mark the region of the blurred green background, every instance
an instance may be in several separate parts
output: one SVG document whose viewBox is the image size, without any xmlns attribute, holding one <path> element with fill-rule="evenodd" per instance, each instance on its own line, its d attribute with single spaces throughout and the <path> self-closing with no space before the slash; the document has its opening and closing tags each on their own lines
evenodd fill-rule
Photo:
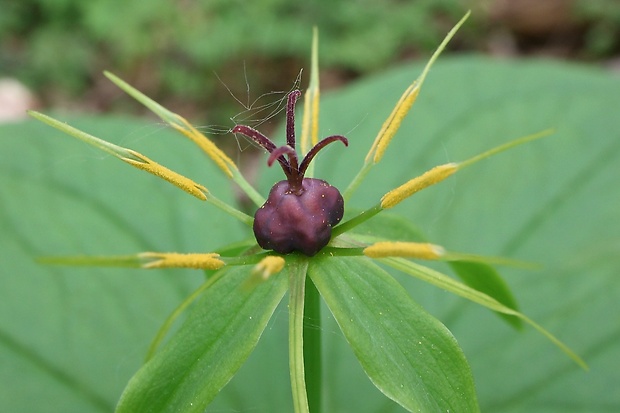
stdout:
<svg viewBox="0 0 620 413">
<path fill-rule="evenodd" d="M 197 122 L 230 125 L 229 116 L 245 109 L 229 95 L 228 89 L 245 104 L 268 92 L 288 90 L 302 68 L 307 66 L 312 25 L 318 25 L 321 36 L 320 54 L 323 90 L 333 88 L 360 77 L 383 70 L 397 62 L 429 55 L 453 24 L 470 8 L 474 15 L 449 46 L 449 50 L 473 51 L 506 56 L 540 55 L 597 62 L 613 61 L 620 49 L 620 3 L 616 0 L 326 0 L 309 1 L 269 0 L 246 1 L 234 0 L 152 0 L 147 2 L 118 0 L 0 0 L 0 77 L 16 78 L 32 91 L 39 106 L 81 111 L 128 110 L 126 99 L 117 99 L 119 91 L 101 75 L 102 70 L 110 70 L 172 109 Z"/>
</svg>

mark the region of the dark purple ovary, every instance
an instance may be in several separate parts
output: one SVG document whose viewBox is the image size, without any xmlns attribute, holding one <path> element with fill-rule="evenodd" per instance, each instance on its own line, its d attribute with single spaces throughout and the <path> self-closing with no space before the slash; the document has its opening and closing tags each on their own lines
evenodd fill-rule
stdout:
<svg viewBox="0 0 620 413">
<path fill-rule="evenodd" d="M 323 180 L 304 177 L 310 163 L 319 151 L 331 143 L 339 141 L 348 147 L 348 141 L 344 136 L 334 135 L 324 138 L 312 147 L 300 162 L 296 150 L 295 125 L 295 104 L 301 93 L 296 89 L 288 95 L 286 113 L 286 145 L 278 147 L 268 138 L 257 130 L 245 125 L 237 125 L 232 129 L 232 133 L 240 133 L 248 137 L 270 153 L 268 164 L 270 166 L 277 161 L 288 179 L 277 183 L 273 186 L 265 203 L 255 214 L 253 227 L 256 240 L 261 247 L 267 250 L 273 250 L 281 254 L 286 254 L 298 251 L 308 256 L 313 256 L 330 242 L 332 227 L 341 221 L 344 211 L 344 200 L 338 190 Z"/>
<path fill-rule="evenodd" d="M 332 227 L 341 221 L 344 210 L 344 201 L 339 191 L 325 181 L 312 178 L 304 178 L 302 182 L 302 189 L 296 193 L 292 193 L 288 180 L 280 181 L 273 186 L 266 202 L 256 213 L 253 227 L 255 236 L 258 243 L 262 248 L 275 251 L 282 254 L 287 254 L 295 251 L 299 251 L 308 256 L 313 256 L 330 242 Z"/>
</svg>

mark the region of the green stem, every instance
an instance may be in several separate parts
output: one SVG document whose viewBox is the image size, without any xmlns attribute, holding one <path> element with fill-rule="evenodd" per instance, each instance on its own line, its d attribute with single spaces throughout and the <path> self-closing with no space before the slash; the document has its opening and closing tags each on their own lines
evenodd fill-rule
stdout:
<svg viewBox="0 0 620 413">
<path fill-rule="evenodd" d="M 556 130 L 552 129 L 547 129 L 540 132 L 528 135 L 518 138 L 496 147 L 486 151 L 467 160 L 462 162 L 459 162 L 458 165 L 459 170 L 469 166 L 481 160 L 489 157 L 517 146 L 532 141 L 551 135 Z"/>
<path fill-rule="evenodd" d="M 369 162 L 366 162 L 343 193 L 343 197 L 345 200 L 345 202 L 349 200 L 353 194 L 357 189 L 370 170 L 373 164 Z"/>
<path fill-rule="evenodd" d="M 314 283 L 310 279 L 306 282 L 305 295 L 305 313 L 303 325 L 303 343 L 304 353 L 305 375 L 309 406 L 311 413 L 316 413 L 322 411 L 322 369 L 321 318 L 320 295 Z"/>
<path fill-rule="evenodd" d="M 245 193 L 256 205 L 260 207 L 261 205 L 265 203 L 265 199 L 245 178 L 238 170 L 233 170 L 233 176 L 232 178 L 237 184 Z"/>
<path fill-rule="evenodd" d="M 213 195 L 209 191 L 206 195 L 207 201 L 218 208 L 249 226 L 253 226 L 254 218 L 240 211 L 226 203 L 220 200 Z"/>
<path fill-rule="evenodd" d="M 336 226 L 332 230 L 332 239 L 339 235 L 350 230 L 356 226 L 361 224 L 371 218 L 378 213 L 382 211 L 381 205 L 380 203 L 364 211 L 356 216 L 341 224 Z"/>
<path fill-rule="evenodd" d="M 293 259 L 289 262 L 290 271 L 289 278 L 289 364 L 294 410 L 295 413 L 309 413 L 309 408 L 306 388 L 304 368 L 304 344 L 303 327 L 304 307 L 305 285 L 308 260 L 303 258 Z"/>
</svg>

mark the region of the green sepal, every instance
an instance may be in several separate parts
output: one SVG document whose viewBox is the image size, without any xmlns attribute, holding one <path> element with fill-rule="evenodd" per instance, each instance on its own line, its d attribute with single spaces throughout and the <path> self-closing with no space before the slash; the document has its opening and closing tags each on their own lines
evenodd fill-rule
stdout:
<svg viewBox="0 0 620 413">
<path fill-rule="evenodd" d="M 209 286 L 194 304 L 185 322 L 163 347 L 131 379 L 121 397 L 116 413 L 162 412 L 181 411 L 185 413 L 202 412 L 232 377 L 245 361 L 255 347 L 273 312 L 282 298 L 288 286 L 286 274 L 278 274 L 251 290 L 241 288 L 250 273 L 249 267 L 227 267 L 208 280 Z"/>
<path fill-rule="evenodd" d="M 411 412 L 428 411 L 479 412 L 474 384 L 470 368 L 456 340 L 443 324 L 420 307 L 395 279 L 366 257 L 340 259 L 324 258 L 312 259 L 308 273 L 326 302 L 367 375 L 376 387 L 387 396 Z"/>
</svg>

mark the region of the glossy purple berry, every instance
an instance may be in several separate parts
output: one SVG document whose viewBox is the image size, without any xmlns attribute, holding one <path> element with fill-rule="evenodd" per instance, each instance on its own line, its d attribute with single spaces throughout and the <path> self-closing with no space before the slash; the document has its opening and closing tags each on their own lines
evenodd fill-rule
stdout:
<svg viewBox="0 0 620 413">
<path fill-rule="evenodd" d="M 324 180 L 304 177 L 308 165 L 321 149 L 332 142 L 341 141 L 347 146 L 348 142 L 344 136 L 336 135 L 325 138 L 312 148 L 299 164 L 295 146 L 294 111 L 296 102 L 301 94 L 297 89 L 288 95 L 287 108 L 287 123 L 286 127 L 287 145 L 278 147 L 262 133 L 248 126 L 238 125 L 231 131 L 245 135 L 271 153 L 268 162 L 269 167 L 277 160 L 288 178 L 275 184 L 270 191 L 267 201 L 256 211 L 253 228 L 257 242 L 263 248 L 285 254 L 298 251 L 308 256 L 313 256 L 329 243 L 333 226 L 341 221 L 344 211 L 344 201 L 339 191 Z"/>
</svg>

